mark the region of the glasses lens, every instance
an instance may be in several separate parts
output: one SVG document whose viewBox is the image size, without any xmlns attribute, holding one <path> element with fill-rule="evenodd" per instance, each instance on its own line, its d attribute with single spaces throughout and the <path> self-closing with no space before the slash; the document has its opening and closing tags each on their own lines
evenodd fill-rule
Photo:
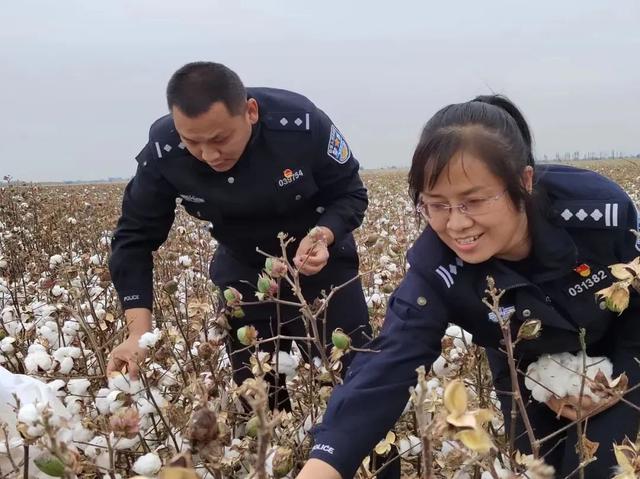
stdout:
<svg viewBox="0 0 640 479">
<path fill-rule="evenodd" d="M 433 221 L 437 221 L 448 218 L 449 213 L 449 209 L 446 204 L 438 203 L 427 203 L 425 206 L 426 215 Z"/>
</svg>

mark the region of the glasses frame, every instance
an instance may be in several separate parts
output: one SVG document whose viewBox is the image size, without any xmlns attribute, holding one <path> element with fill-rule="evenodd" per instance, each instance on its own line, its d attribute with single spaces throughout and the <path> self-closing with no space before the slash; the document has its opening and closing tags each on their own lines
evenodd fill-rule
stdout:
<svg viewBox="0 0 640 479">
<path fill-rule="evenodd" d="M 450 205 L 446 203 L 438 202 L 424 202 L 421 197 L 420 202 L 415 209 L 423 216 L 423 218 L 429 221 L 434 221 L 427 213 L 427 204 L 440 205 L 447 211 L 447 219 L 449 218 L 453 209 L 458 209 L 459 213 L 471 217 L 481 215 L 486 213 L 489 211 L 482 213 L 469 213 L 467 204 L 466 202 L 462 202 L 455 205 Z M 474 199 L 474 201 L 483 201 L 488 203 L 497 201 L 503 197 L 509 190 L 505 188 L 502 192 L 496 195 Z"/>
</svg>

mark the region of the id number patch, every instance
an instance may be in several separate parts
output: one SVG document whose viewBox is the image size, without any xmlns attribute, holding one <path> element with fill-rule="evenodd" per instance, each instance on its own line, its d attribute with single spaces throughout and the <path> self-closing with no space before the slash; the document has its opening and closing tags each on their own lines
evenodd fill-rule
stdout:
<svg viewBox="0 0 640 479">
<path fill-rule="evenodd" d="M 295 181 L 304 176 L 304 175 L 301 169 L 294 171 L 290 169 L 283 170 L 283 177 L 278 180 L 279 187 L 283 187 L 294 182 Z"/>
<path fill-rule="evenodd" d="M 580 282 L 573 285 L 567 288 L 566 292 L 570 297 L 575 297 L 594 288 L 599 283 L 608 279 L 607 273 L 603 270 L 600 270 L 596 272 L 585 278 Z"/>
</svg>

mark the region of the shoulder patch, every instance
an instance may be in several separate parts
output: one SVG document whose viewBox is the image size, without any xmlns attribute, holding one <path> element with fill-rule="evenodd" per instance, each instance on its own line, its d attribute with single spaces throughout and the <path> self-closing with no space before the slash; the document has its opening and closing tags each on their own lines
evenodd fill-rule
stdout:
<svg viewBox="0 0 640 479">
<path fill-rule="evenodd" d="M 298 131 L 311 131 L 311 113 L 306 111 L 290 111 L 288 112 L 269 112 L 265 114 L 262 120 L 266 127 L 273 130 Z"/>
<path fill-rule="evenodd" d="M 464 266 L 464 262 L 458 257 L 455 257 L 455 259 L 452 263 L 438 266 L 435 270 L 435 273 L 438 274 L 448 288 L 452 287 L 454 283 L 459 270 Z"/>
<path fill-rule="evenodd" d="M 561 224 L 568 227 L 597 228 L 616 228 L 626 225 L 628 203 L 623 201 L 609 200 L 559 200 L 554 203 L 554 208 L 557 212 L 558 219 Z"/>
<path fill-rule="evenodd" d="M 328 143 L 327 152 L 328 156 L 332 158 L 340 164 L 344 164 L 351 156 L 351 151 L 344 137 L 336 127 L 332 123 Z"/>
</svg>

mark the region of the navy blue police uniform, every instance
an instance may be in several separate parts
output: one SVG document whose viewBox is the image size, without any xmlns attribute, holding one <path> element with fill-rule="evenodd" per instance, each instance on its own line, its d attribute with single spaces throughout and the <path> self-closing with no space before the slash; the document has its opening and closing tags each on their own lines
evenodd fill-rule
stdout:
<svg viewBox="0 0 640 479">
<path fill-rule="evenodd" d="M 352 231 L 361 224 L 368 203 L 367 192 L 359 176 L 359 165 L 343 136 L 326 114 L 305 97 L 289 91 L 267 88 L 247 88 L 248 97 L 257 100 L 260 120 L 253 126 L 249 142 L 237 163 L 227 172 L 217 172 L 190 154 L 181 141 L 170 115 L 162 117 L 151 126 L 148 143 L 137 157 L 138 165 L 135 176 L 126 187 L 122 205 L 122 214 L 113 237 L 110 264 L 111 275 L 124 309 L 139 307 L 151 309 L 153 301 L 152 253 L 165 241 L 174 220 L 177 197 L 190 216 L 210 222 L 210 232 L 219 243 L 209 270 L 212 281 L 221 289 L 232 286 L 238 289 L 247 301 L 255 301 L 255 289 L 245 283 L 255 284 L 266 258 L 255 249 L 281 256 L 278 234 L 284 232 L 297 239 L 289 248 L 289 258 L 293 258 L 299 241 L 316 225 L 328 227 L 335 236 L 327 265 L 316 275 L 301 278 L 302 289 L 308 300 L 319 297 L 323 291 L 351 280 L 358 274 L 358 257 Z M 360 281 L 354 281 L 335 295 L 327 310 L 327 336 L 337 326 L 350 333 L 355 344 L 363 345 L 369 333 L 368 314 Z M 277 313 L 283 326 L 280 333 L 293 336 L 306 336 L 302 320 L 294 320 L 300 313 L 295 308 L 283 307 L 278 311 L 273 303 L 244 308 L 245 318 L 231 320 L 231 350 L 242 349 L 235 335 L 239 327 L 250 324 L 257 328 L 260 337 L 274 336 Z M 248 351 L 231 355 L 237 383 L 249 377 Z M 283 290 L 282 299 L 293 299 L 292 292 Z M 270 351 L 271 342 L 260 347 L 266 351 Z M 281 350 L 289 346 L 281 343 Z"/>
<path fill-rule="evenodd" d="M 543 353 L 580 352 L 579 328 L 586 329 L 587 355 L 610 357 L 616 375 L 626 371 L 630 388 L 640 382 L 640 365 L 633 359 L 640 356 L 640 296 L 633 293 L 628 309 L 620 316 L 606 309 L 605 303 L 593 294 L 615 282 L 607 265 L 630 261 L 640 255 L 640 242 L 629 230 L 638 228 L 638 214 L 632 201 L 617 184 L 593 172 L 562 166 L 541 166 L 536 169 L 536 193 L 539 205 L 532 217 L 532 255 L 521 263 L 495 259 L 479 264 L 466 264 L 442 243 L 432 229 L 427 227 L 408 252 L 409 272 L 391 297 L 382 331 L 369 347 L 380 352 L 359 353 L 353 361 L 343 386 L 337 387 L 331 398 L 322 423 L 313 431 L 315 442 L 311 455 L 332 465 L 346 478 L 353 476 L 362 458 L 391 429 L 407 403 L 410 387 L 416 384 L 416 368 L 422 365 L 429 367 L 440 354 L 442 336 L 449 323 L 455 323 L 473 334 L 473 342 L 487 349 L 496 391 L 512 391 L 505 353 L 501 349 L 502 334 L 494 316 L 482 302 L 489 274 L 495 279 L 497 287 L 506 291 L 501 303 L 506 312 L 513 311 L 511 326 L 514 336 L 525 319 L 540 319 L 542 326 L 541 335 L 536 339 L 519 342 L 514 353 L 522 371 Z M 611 443 L 637 437 L 639 415 L 637 410 L 620 401 L 609 409 L 589 419 L 587 437 L 599 443 L 598 460 L 586 468 L 586 478 L 607 478 L 615 462 Z M 578 466 L 575 426 L 565 436 L 565 441 L 545 458 L 556 468 L 557 477 L 565 477 Z M 541 438 L 569 423 L 563 418 L 558 419 L 548 407 L 527 397 L 536 438 Z M 517 424 L 517 447 L 523 452 L 530 450 L 522 424 Z M 498 394 L 509 431 L 511 397 Z M 636 389 L 625 395 L 628 401 L 640 405 L 640 390 Z M 573 269 L 585 264 L 591 270 L 586 278 Z M 541 452 L 547 453 L 551 444 L 545 443 Z M 522 381 L 521 390 L 528 394 Z"/>
</svg>

